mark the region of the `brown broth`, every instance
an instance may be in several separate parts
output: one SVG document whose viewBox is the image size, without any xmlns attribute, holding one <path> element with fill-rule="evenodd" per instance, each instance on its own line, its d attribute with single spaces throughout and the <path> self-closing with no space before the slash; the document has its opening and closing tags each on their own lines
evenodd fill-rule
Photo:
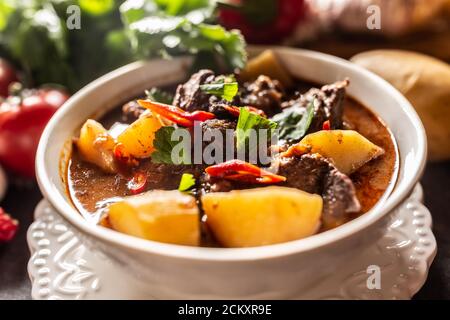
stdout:
<svg viewBox="0 0 450 320">
<path fill-rule="evenodd" d="M 397 155 L 396 148 L 391 133 L 384 124 L 374 113 L 357 102 L 353 99 L 346 99 L 344 113 L 344 121 L 348 124 L 350 128 L 360 133 L 375 144 L 383 148 L 385 153 L 376 159 L 369 162 L 354 173 L 350 177 L 354 184 L 356 189 L 357 196 L 361 204 L 362 209 L 361 212 L 364 213 L 371 209 L 379 200 L 391 184 L 395 182 L 392 178 L 395 172 L 397 164 Z"/>
</svg>

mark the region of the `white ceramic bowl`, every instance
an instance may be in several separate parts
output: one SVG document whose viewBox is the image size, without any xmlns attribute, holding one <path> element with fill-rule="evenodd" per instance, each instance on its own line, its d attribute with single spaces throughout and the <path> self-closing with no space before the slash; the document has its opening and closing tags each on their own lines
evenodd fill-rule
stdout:
<svg viewBox="0 0 450 320">
<path fill-rule="evenodd" d="M 36 164 L 38 182 L 44 195 L 60 214 L 79 232 L 79 236 L 89 248 L 107 256 L 117 263 L 126 274 L 132 274 L 152 298 L 233 298 L 237 299 L 280 298 L 293 298 L 338 270 L 341 263 L 355 255 L 367 245 L 376 242 L 383 233 L 393 211 L 410 193 L 421 175 L 426 159 L 426 139 L 423 127 L 415 111 L 403 96 L 381 78 L 349 62 L 329 55 L 303 50 L 283 48 L 274 48 L 278 56 L 293 75 L 319 83 L 329 83 L 349 76 L 351 83 L 348 93 L 376 112 L 387 124 L 394 135 L 398 145 L 400 168 L 397 181 L 390 195 L 386 195 L 371 211 L 338 228 L 300 240 L 263 247 L 233 249 L 188 247 L 143 240 L 90 224 L 80 215 L 70 202 L 60 173 L 65 164 L 59 159 L 67 159 L 71 138 L 87 118 L 103 113 L 122 102 L 142 93 L 144 89 L 182 81 L 187 75 L 190 59 L 158 60 L 133 63 L 116 70 L 96 80 L 75 94 L 54 116 L 44 131 L 38 148 Z M 258 48 L 250 50 L 256 52 Z"/>
</svg>

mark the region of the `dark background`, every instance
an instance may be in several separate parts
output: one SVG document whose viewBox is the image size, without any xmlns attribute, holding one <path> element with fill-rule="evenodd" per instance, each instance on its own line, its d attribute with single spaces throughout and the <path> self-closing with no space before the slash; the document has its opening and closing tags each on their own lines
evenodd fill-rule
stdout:
<svg viewBox="0 0 450 320">
<path fill-rule="evenodd" d="M 424 188 L 425 202 L 432 214 L 434 223 L 433 230 L 437 239 L 438 249 L 437 255 L 431 267 L 428 279 L 424 286 L 415 297 L 415 299 L 450 299 L 450 162 L 435 164 L 428 164 L 421 182 Z M 25 187 L 10 186 L 2 205 L 6 211 L 11 212 L 20 222 L 20 230 L 16 238 L 11 243 L 0 245 L 0 300 L 7 299 L 30 299 L 31 286 L 27 272 L 27 264 L 30 257 L 26 240 L 26 231 L 33 218 L 33 210 L 42 197 L 36 185 Z"/>
</svg>

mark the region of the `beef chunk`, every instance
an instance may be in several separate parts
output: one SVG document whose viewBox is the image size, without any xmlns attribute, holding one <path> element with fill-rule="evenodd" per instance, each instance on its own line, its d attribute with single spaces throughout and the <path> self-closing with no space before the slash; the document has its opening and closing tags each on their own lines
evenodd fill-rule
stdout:
<svg viewBox="0 0 450 320">
<path fill-rule="evenodd" d="M 253 82 L 244 84 L 244 89 L 241 95 L 241 101 L 242 105 L 247 105 L 255 107 L 264 111 L 267 116 L 271 116 L 281 111 L 281 106 L 282 98 L 284 94 L 284 90 L 282 86 L 278 80 L 273 80 L 267 76 L 261 75 Z"/>
<path fill-rule="evenodd" d="M 309 193 L 322 194 L 323 188 L 323 180 L 325 176 L 330 169 L 330 163 L 322 158 L 306 154 L 299 157 L 279 158 L 277 163 L 279 166 L 277 173 L 288 178 L 285 185 L 305 191 Z"/>
<path fill-rule="evenodd" d="M 357 213 L 362 209 L 356 195 L 353 183 L 348 176 L 340 172 L 335 167 L 329 171 L 325 177 L 322 195 L 324 204 L 324 216 L 323 220 L 325 229 L 330 229 L 343 224 L 351 219 L 351 214 Z"/>
<path fill-rule="evenodd" d="M 237 119 L 236 115 L 234 115 L 224 108 L 227 106 L 234 105 L 237 106 L 239 103 L 234 104 L 227 101 L 224 101 L 212 102 L 210 98 L 211 103 L 209 107 L 208 111 L 212 113 L 217 117 L 215 118 L 229 120 Z"/>
<path fill-rule="evenodd" d="M 178 85 L 173 101 L 173 105 L 177 106 L 187 111 L 191 112 L 197 110 L 201 110 L 208 111 L 210 95 L 205 93 L 200 89 L 200 85 L 210 83 L 214 80 L 215 76 L 213 71 L 205 69 L 203 69 L 192 75 L 190 79 L 186 83 Z"/>
<path fill-rule="evenodd" d="M 214 164 L 218 162 L 222 162 L 226 161 L 227 153 L 227 138 L 230 144 L 228 148 L 235 148 L 234 136 L 234 132 L 236 128 L 236 121 L 227 120 L 221 119 L 212 119 L 204 121 L 200 124 L 203 138 L 201 142 L 202 146 L 202 154 L 206 147 L 210 146 L 210 147 L 213 152 L 207 152 L 208 155 L 211 154 L 215 161 L 209 160 L 205 163 Z M 215 140 L 215 137 L 220 134 L 222 140 Z M 212 141 L 204 141 L 209 134 L 211 136 L 207 139 L 212 139 Z M 194 143 L 198 143 L 197 137 L 194 137 Z M 202 162 L 205 162 L 206 158 L 202 157 Z M 214 152 L 218 150 L 220 150 L 218 155 Z M 233 157 L 234 153 L 228 156 Z M 195 155 L 195 145 L 193 149 Z"/>
<path fill-rule="evenodd" d="M 205 173 L 200 179 L 201 191 L 202 194 L 212 192 L 228 192 L 234 190 L 249 189 L 259 187 L 261 187 L 261 185 L 243 182 L 232 180 L 227 180 L 222 178 L 216 177 L 212 177 Z"/>
<path fill-rule="evenodd" d="M 235 121 L 223 119 L 212 119 L 201 122 L 202 131 L 204 135 L 206 131 L 216 130 L 220 130 L 223 135 L 225 138 L 226 130 L 229 129 L 234 131 L 236 128 L 237 122 Z"/>
<path fill-rule="evenodd" d="M 206 174 L 202 176 L 201 181 L 202 191 L 203 193 L 216 192 L 228 192 L 235 189 L 235 182 L 220 178 L 212 177 Z"/>
<path fill-rule="evenodd" d="M 277 163 L 279 166 L 278 174 L 285 176 L 288 180 L 283 184 L 289 187 L 293 187 L 308 192 L 322 195 L 323 201 L 323 210 L 322 221 L 324 229 L 330 229 L 340 225 L 351 219 L 351 215 L 360 211 L 360 204 L 356 196 L 355 189 L 352 181 L 344 174 L 338 171 L 328 160 L 317 154 L 305 154 L 298 157 L 280 158 Z"/>
<path fill-rule="evenodd" d="M 174 97 L 173 104 L 187 111 L 191 112 L 196 110 L 200 110 L 212 112 L 220 119 L 224 118 L 225 119 L 231 118 L 229 112 L 220 107 L 226 105 L 240 105 L 239 95 L 236 95 L 232 101 L 226 101 L 219 97 L 205 93 L 200 88 L 201 85 L 211 83 L 216 80 L 221 76 L 216 77 L 214 73 L 210 70 L 204 69 L 192 75 L 190 79 L 185 83 L 178 86 Z"/>
<path fill-rule="evenodd" d="M 205 167 L 201 165 L 180 165 L 161 163 L 156 163 L 149 161 L 142 161 L 140 165 L 137 170 L 142 172 L 146 172 L 148 176 L 146 188 L 148 190 L 155 189 L 159 189 L 170 190 L 178 188 L 181 177 L 184 173 L 189 173 L 193 175 L 195 179 L 199 179 L 203 173 Z"/>
<path fill-rule="evenodd" d="M 282 108 L 286 109 L 291 108 L 305 108 L 309 105 L 311 101 L 315 99 L 314 112 L 314 117 L 307 133 L 315 132 L 323 129 L 322 128 L 323 122 L 329 120 L 331 129 L 341 129 L 343 124 L 342 118 L 343 112 L 343 104 L 346 92 L 346 88 L 349 84 L 349 80 L 343 80 L 322 87 L 321 89 L 313 88 L 306 92 L 305 94 L 299 95 L 295 98 L 282 104 Z"/>
</svg>

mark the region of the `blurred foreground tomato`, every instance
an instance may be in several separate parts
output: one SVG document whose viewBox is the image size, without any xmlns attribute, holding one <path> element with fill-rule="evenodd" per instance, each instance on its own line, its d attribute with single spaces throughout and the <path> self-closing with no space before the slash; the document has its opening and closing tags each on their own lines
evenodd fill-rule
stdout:
<svg viewBox="0 0 450 320">
<path fill-rule="evenodd" d="M 65 91 L 55 88 L 45 88 L 34 90 L 24 89 L 19 96 L 11 96 L 1 103 L 0 108 L 0 162 L 8 169 L 18 174 L 26 177 L 33 178 L 35 174 L 35 156 L 39 140 L 43 130 L 49 120 L 55 112 L 69 97 Z"/>
<path fill-rule="evenodd" d="M 239 29 L 242 33 L 247 41 L 251 43 L 271 43 L 280 42 L 292 33 L 298 24 L 305 16 L 306 6 L 304 0 L 218 0 L 219 14 L 219 20 L 222 25 L 228 29 Z"/>
<path fill-rule="evenodd" d="M 5 60 L 1 58 L 0 59 L 0 97 L 7 97 L 8 95 L 8 89 L 10 84 L 16 81 L 17 81 L 17 74 L 15 69 Z"/>
</svg>

